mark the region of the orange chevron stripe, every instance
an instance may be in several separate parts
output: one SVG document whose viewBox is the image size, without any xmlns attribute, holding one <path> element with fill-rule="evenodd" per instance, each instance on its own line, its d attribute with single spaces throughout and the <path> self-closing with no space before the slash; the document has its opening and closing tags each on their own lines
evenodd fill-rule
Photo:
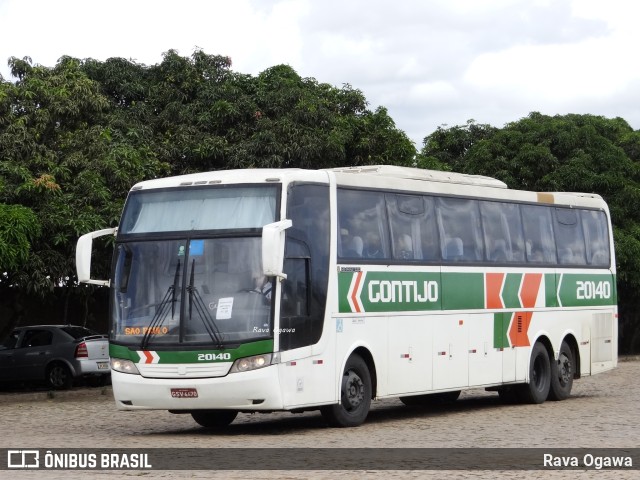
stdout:
<svg viewBox="0 0 640 480">
<path fill-rule="evenodd" d="M 524 275 L 521 288 L 520 296 L 523 308 L 534 308 L 540 287 L 542 278 L 542 273 L 529 273 Z"/>
<path fill-rule="evenodd" d="M 142 353 L 145 355 L 146 361 L 143 363 L 148 364 L 154 363 L 153 362 L 153 358 L 152 354 L 148 351 L 143 351 Z"/>
<path fill-rule="evenodd" d="M 361 313 L 361 310 L 359 300 L 357 294 L 362 277 L 362 272 L 357 272 L 356 275 L 356 279 L 353 291 L 352 290 L 351 296 L 354 307 L 356 311 L 356 313 Z"/>
<path fill-rule="evenodd" d="M 486 291 L 486 309 L 503 309 L 504 305 L 501 296 L 501 291 L 505 275 L 505 273 L 488 273 L 485 275 Z"/>
</svg>

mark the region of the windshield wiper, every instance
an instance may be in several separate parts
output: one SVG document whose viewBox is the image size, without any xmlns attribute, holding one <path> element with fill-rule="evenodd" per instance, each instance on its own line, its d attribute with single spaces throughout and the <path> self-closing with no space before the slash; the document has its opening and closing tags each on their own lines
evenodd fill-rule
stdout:
<svg viewBox="0 0 640 480">
<path fill-rule="evenodd" d="M 191 323 L 193 310 L 194 307 L 211 339 L 215 342 L 218 349 L 224 348 L 223 347 L 222 335 L 217 326 L 213 318 L 210 314 L 199 292 L 194 286 L 194 276 L 195 260 L 193 260 L 191 269 L 189 286 L 187 287 L 187 291 L 189 294 L 189 320 Z"/>
<path fill-rule="evenodd" d="M 172 320 L 175 316 L 175 306 L 177 302 L 177 292 L 180 273 L 180 261 L 178 258 L 173 284 L 168 287 L 168 289 L 160 303 L 156 312 L 142 338 L 140 346 L 143 351 L 148 347 L 149 341 L 152 335 L 155 335 L 164 321 L 168 313 L 168 306 L 171 302 L 171 310 Z"/>
</svg>

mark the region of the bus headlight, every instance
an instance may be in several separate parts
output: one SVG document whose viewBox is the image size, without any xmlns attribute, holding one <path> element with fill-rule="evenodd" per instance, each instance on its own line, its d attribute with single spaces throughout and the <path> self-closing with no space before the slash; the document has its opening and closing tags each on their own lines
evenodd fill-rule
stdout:
<svg viewBox="0 0 640 480">
<path fill-rule="evenodd" d="M 111 358 L 110 360 L 111 368 L 115 371 L 123 373 L 131 374 L 135 374 L 139 375 L 140 374 L 134 362 L 130 360 L 121 359 L 117 358 Z"/>
<path fill-rule="evenodd" d="M 254 356 L 242 358 L 235 361 L 231 368 L 229 373 L 244 372 L 248 371 L 262 368 L 271 365 L 272 354 L 263 354 Z"/>
</svg>

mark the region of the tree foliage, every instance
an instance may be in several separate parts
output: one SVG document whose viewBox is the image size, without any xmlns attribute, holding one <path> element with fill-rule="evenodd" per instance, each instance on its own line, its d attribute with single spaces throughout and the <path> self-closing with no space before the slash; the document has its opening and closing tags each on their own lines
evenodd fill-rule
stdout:
<svg viewBox="0 0 640 480">
<path fill-rule="evenodd" d="M 447 129 L 441 128 L 426 138 L 418 159 L 442 164 L 446 168 L 465 173 L 487 175 L 505 181 L 509 187 L 537 191 L 569 191 L 598 193 L 606 200 L 611 211 L 616 248 L 622 343 L 623 350 L 640 349 L 640 318 L 636 312 L 640 310 L 640 218 L 640 132 L 634 130 L 621 118 L 610 119 L 591 115 L 548 116 L 533 112 L 527 117 L 499 129 L 486 125 L 478 125 L 471 121 L 465 125 Z"/>
<path fill-rule="evenodd" d="M 411 164 L 416 150 L 406 135 L 397 129 L 384 108 L 370 111 L 363 93 L 346 84 L 340 89 L 297 74 L 290 66 L 277 65 L 255 76 L 233 72 L 230 58 L 197 51 L 187 58 L 169 50 L 158 65 L 147 66 L 117 57 L 103 61 L 62 57 L 53 68 L 34 65 L 30 58 L 10 58 L 9 64 L 15 83 L 0 78 L 0 277 L 0 313 L 14 323 L 26 314 L 24 307 L 35 297 L 43 301 L 55 290 L 57 295 L 85 295 L 88 289 L 75 287 L 74 245 L 81 233 L 116 225 L 129 188 L 137 181 L 163 176 L 218 169 L 272 167 L 295 167 L 314 168 L 377 163 Z M 108 275 L 110 257 L 107 244 L 105 254 L 96 256 L 94 268 L 101 277 Z"/>
</svg>

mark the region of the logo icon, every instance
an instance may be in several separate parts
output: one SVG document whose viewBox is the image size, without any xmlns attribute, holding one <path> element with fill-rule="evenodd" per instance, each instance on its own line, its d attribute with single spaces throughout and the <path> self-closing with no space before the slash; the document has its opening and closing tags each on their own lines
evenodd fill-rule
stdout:
<svg viewBox="0 0 640 480">
<path fill-rule="evenodd" d="M 39 450 L 8 450 L 8 468 L 18 469 L 22 469 L 39 468 Z"/>
</svg>

